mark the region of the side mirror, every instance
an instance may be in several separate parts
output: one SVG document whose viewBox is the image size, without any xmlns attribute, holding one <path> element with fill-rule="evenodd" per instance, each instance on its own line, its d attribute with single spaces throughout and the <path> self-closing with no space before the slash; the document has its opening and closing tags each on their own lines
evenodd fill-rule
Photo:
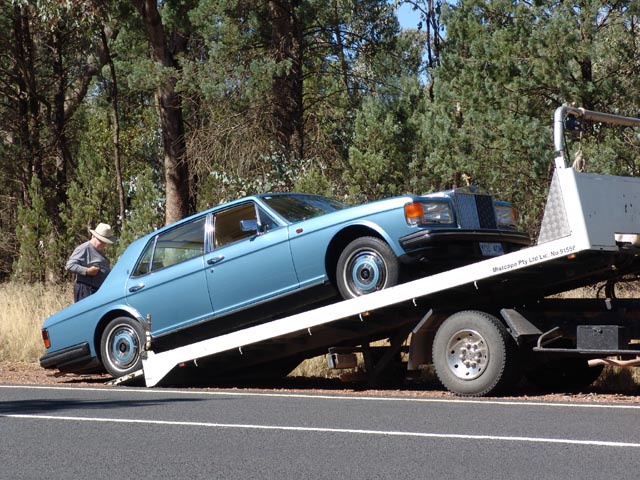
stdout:
<svg viewBox="0 0 640 480">
<path fill-rule="evenodd" d="M 240 220 L 240 227 L 243 232 L 254 232 L 259 235 L 266 233 L 269 229 L 269 225 L 259 223 L 256 219 L 250 220 Z"/>
<path fill-rule="evenodd" d="M 240 220 L 240 227 L 243 232 L 255 232 L 257 233 L 259 231 L 258 224 L 257 220 L 253 219 L 251 220 Z"/>
</svg>

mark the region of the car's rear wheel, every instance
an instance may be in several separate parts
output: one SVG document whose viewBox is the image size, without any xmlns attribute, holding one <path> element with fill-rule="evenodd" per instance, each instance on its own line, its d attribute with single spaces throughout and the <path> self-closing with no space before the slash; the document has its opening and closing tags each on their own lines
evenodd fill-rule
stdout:
<svg viewBox="0 0 640 480">
<path fill-rule="evenodd" d="M 142 364 L 141 352 L 142 352 L 145 335 L 144 329 L 140 323 L 128 317 L 119 317 L 109 322 L 101 337 L 101 355 L 103 365 L 109 374 L 116 378 L 127 375 L 141 368 Z"/>
<path fill-rule="evenodd" d="M 376 237 L 367 236 L 355 239 L 346 246 L 338 259 L 336 272 L 337 286 L 342 297 L 346 299 L 352 298 L 367 294 L 396 285 L 398 281 L 399 269 L 399 261 L 387 243 Z"/>
</svg>

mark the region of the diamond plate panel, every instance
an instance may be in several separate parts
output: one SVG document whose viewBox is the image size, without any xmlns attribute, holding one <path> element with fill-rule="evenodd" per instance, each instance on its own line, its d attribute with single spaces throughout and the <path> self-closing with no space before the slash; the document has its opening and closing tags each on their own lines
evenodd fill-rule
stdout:
<svg viewBox="0 0 640 480">
<path fill-rule="evenodd" d="M 540 232 L 537 243 L 540 244 L 569 236 L 571 232 L 566 212 L 559 180 L 557 178 L 556 174 L 554 173 L 548 197 L 543 216 Z"/>
</svg>

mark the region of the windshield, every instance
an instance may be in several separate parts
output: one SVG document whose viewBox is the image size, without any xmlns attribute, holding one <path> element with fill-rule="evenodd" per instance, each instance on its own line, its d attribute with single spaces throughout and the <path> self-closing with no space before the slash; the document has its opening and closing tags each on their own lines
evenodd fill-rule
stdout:
<svg viewBox="0 0 640 480">
<path fill-rule="evenodd" d="M 349 206 L 345 204 L 329 198 L 317 195 L 297 194 L 276 194 L 274 195 L 266 195 L 262 197 L 266 204 L 268 205 L 286 220 L 293 223 L 299 221 L 308 219 L 346 208 Z"/>
</svg>

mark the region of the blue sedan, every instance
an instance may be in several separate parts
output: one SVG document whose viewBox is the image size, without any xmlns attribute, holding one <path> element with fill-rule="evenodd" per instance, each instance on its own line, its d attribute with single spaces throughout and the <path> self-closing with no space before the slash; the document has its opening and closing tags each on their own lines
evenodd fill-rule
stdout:
<svg viewBox="0 0 640 480">
<path fill-rule="evenodd" d="M 221 205 L 160 229 L 133 242 L 122 255 L 98 292 L 51 316 L 44 322 L 42 334 L 47 351 L 40 361 L 42 367 L 78 373 L 105 369 L 116 378 L 140 369 L 147 317 L 151 319 L 149 335 L 155 348 L 166 349 L 193 341 L 226 333 L 340 298 L 348 299 L 392 286 L 402 281 L 426 275 L 518 249 L 530 244 L 530 236 L 516 230 L 515 211 L 510 205 L 469 189 L 459 189 L 423 196 L 403 196 L 350 207 L 340 202 L 322 196 L 302 194 L 267 194 L 252 196 Z"/>
</svg>

